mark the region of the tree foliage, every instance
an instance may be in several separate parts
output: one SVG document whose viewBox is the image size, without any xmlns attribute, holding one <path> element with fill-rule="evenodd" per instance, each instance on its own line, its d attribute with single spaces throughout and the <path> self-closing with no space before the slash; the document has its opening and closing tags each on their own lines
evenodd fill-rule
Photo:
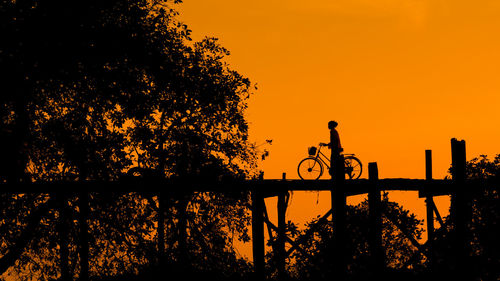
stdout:
<svg viewBox="0 0 500 281">
<path fill-rule="evenodd" d="M 490 160 L 487 155 L 481 155 L 466 162 L 466 177 L 475 182 L 478 186 L 472 188 L 477 190 L 471 190 L 473 194 L 470 199 L 470 205 L 472 208 L 471 222 L 468 222 L 467 237 L 469 245 L 470 269 L 475 278 L 483 280 L 497 280 L 500 276 L 500 244 L 498 238 L 500 235 L 500 192 L 499 188 L 500 170 L 500 154 L 497 154 L 494 158 Z M 449 216 L 445 222 L 445 228 L 448 233 L 440 238 L 439 243 L 445 245 L 450 245 L 454 235 L 453 218 Z M 441 247 L 439 254 L 442 267 L 450 266 L 445 262 L 448 260 L 453 260 L 453 250 L 446 247 Z"/>
<path fill-rule="evenodd" d="M 243 113 L 252 88 L 249 80 L 230 68 L 223 60 L 230 53 L 218 44 L 216 39 L 210 38 L 191 44 L 187 27 L 178 21 L 169 1 L 26 1 L 4 2 L 1 8 L 3 14 L 1 26 L 4 36 L 0 48 L 1 73 L 3 89 L 1 104 L 4 124 L 16 144 L 24 144 L 16 150 L 26 158 L 23 169 L 30 168 L 33 180 L 47 180 L 71 174 L 87 179 L 117 178 L 131 163 L 131 148 L 137 148 L 155 169 L 164 158 L 166 169 L 175 175 L 188 167 L 179 168 L 175 171 L 178 158 L 205 158 L 202 162 L 219 162 L 232 171 L 239 168 L 237 164 L 252 163 L 247 140 L 247 126 Z"/>
<path fill-rule="evenodd" d="M 324 280 L 334 278 L 334 266 L 332 262 L 334 228 L 331 222 L 319 217 L 307 224 L 305 229 L 300 231 L 293 225 L 288 225 L 288 234 L 296 238 L 295 241 L 301 241 L 302 250 L 295 250 L 288 259 L 288 270 L 291 276 L 299 280 Z M 397 270 L 406 270 L 410 268 L 421 268 L 425 263 L 425 258 L 418 254 L 418 248 L 410 242 L 409 236 L 419 240 L 423 231 L 422 226 L 422 221 L 396 203 L 389 201 L 387 193 L 385 193 L 382 200 L 383 216 L 382 224 L 383 236 L 383 247 L 385 251 L 385 266 Z M 348 260 L 347 264 L 350 278 L 361 278 L 370 274 L 370 250 L 368 242 L 369 230 L 368 201 L 366 200 L 355 206 L 348 206 L 346 220 L 348 241 L 346 247 Z M 267 257 L 272 261 L 273 256 L 270 252 Z"/>
<path fill-rule="evenodd" d="M 165 177 L 196 178 L 215 181 L 221 177 L 243 178 L 253 176 L 256 159 L 253 146 L 248 142 L 248 126 L 244 114 L 253 87 L 249 80 L 230 67 L 225 61 L 230 52 L 219 45 L 216 38 L 206 38 L 199 42 L 192 42 L 189 29 L 179 19 L 174 5 L 182 1 L 149 1 L 145 0 L 99 1 L 26 0 L 22 1 L 1 1 L 0 6 L 0 75 L 1 83 L 0 108 L 1 136 L 5 141 L 0 182 L 89 181 L 117 181 L 132 167 L 139 165 Z M 57 278 L 61 273 L 59 254 L 63 246 L 69 250 L 68 263 L 72 276 L 79 275 L 77 243 L 79 223 L 78 196 L 70 193 L 62 197 L 46 194 L 15 195 L 2 193 L 2 219 L 0 226 L 3 242 L 0 246 L 0 272 L 15 272 L 20 279 L 36 278 L 42 280 Z M 248 240 L 247 227 L 249 221 L 245 194 L 219 195 L 167 191 L 165 219 L 166 229 L 166 257 L 175 269 L 179 250 L 185 250 L 193 270 L 206 270 L 209 265 L 225 275 L 242 274 L 249 265 L 236 255 L 232 246 L 233 239 Z M 158 196 L 139 193 L 122 194 L 92 193 L 90 197 L 90 272 L 94 278 L 124 274 L 137 274 L 139 269 L 150 266 L 156 260 L 158 203 Z"/>
</svg>

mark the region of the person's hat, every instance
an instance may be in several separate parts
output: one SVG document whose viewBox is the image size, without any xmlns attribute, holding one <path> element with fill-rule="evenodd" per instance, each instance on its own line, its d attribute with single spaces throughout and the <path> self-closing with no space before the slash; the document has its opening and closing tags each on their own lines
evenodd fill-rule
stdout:
<svg viewBox="0 0 500 281">
<path fill-rule="evenodd" d="M 333 121 L 329 121 L 328 123 L 328 127 L 330 127 L 328 128 L 335 127 L 339 124 L 337 122 L 332 120 Z"/>
</svg>

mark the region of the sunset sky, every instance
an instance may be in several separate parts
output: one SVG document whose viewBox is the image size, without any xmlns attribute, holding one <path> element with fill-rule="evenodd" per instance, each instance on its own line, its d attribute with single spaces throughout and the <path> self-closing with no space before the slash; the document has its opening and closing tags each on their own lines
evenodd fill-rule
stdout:
<svg viewBox="0 0 500 281">
<path fill-rule="evenodd" d="M 312 0 L 308 1 L 288 0 L 185 0 L 180 6 L 181 18 L 193 31 L 193 39 L 198 40 L 206 36 L 219 37 L 222 45 L 232 51 L 228 61 L 232 67 L 248 77 L 259 87 L 249 104 L 248 114 L 251 140 L 261 144 L 266 139 L 273 139 L 273 145 L 268 147 L 271 155 L 261 165 L 266 178 L 280 178 L 285 171 L 288 178 L 297 178 L 296 168 L 299 161 L 307 155 L 307 147 L 328 141 L 327 121 L 337 119 L 343 147 L 347 153 L 355 153 L 367 168 L 368 162 L 378 162 L 380 178 L 421 178 L 425 177 L 424 150 L 433 149 L 434 178 L 444 178 L 451 162 L 450 138 L 466 139 L 468 159 L 483 153 L 492 156 L 499 152 L 500 132 L 497 126 L 500 122 L 500 80 L 498 76 L 500 68 L 500 2 L 492 0 L 465 1 L 461 0 Z"/>
<path fill-rule="evenodd" d="M 346 152 L 356 153 L 365 165 L 369 162 L 378 162 L 381 177 L 424 177 L 424 149 L 432 149 L 434 158 L 434 175 L 438 178 L 444 177 L 451 160 L 450 138 L 466 139 L 468 157 L 499 153 L 500 131 L 495 127 L 499 124 L 500 86 L 500 36 L 500 2 L 491 0 L 466 1 L 458 0 L 339 0 L 335 1 L 323 0 L 304 1 L 290 0 L 186 0 L 180 6 L 181 18 L 193 31 L 193 39 L 198 40 L 206 36 L 215 36 L 232 52 L 228 61 L 232 67 L 250 78 L 259 88 L 251 99 L 248 114 L 252 140 L 260 143 L 267 139 L 274 139 L 269 158 L 261 164 L 267 178 L 280 178 L 283 171 L 291 178 L 297 178 L 296 167 L 300 159 L 306 156 L 307 147 L 328 139 L 327 122 L 332 119 L 339 121 L 339 132 Z"/>
</svg>

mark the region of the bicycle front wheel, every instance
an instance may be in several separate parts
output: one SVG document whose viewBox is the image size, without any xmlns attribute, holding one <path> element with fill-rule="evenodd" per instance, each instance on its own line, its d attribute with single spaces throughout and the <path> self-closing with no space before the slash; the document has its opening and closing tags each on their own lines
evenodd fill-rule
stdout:
<svg viewBox="0 0 500 281">
<path fill-rule="evenodd" d="M 345 172 L 348 180 L 349 179 L 357 179 L 361 176 L 362 170 L 362 165 L 360 161 L 360 160 L 353 156 L 349 156 L 345 158 Z"/>
<path fill-rule="evenodd" d="M 303 180 L 316 180 L 320 178 L 323 172 L 323 167 L 321 163 L 316 158 L 312 157 L 309 157 L 304 159 L 299 163 L 298 168 L 298 173 L 299 177 Z"/>
</svg>

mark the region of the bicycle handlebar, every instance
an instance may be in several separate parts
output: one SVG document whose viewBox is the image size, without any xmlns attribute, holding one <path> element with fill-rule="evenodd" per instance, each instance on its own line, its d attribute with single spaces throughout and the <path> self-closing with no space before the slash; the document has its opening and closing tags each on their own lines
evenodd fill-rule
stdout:
<svg viewBox="0 0 500 281">
<path fill-rule="evenodd" d="M 319 143 L 319 146 L 321 147 L 324 146 L 322 147 L 327 147 L 330 145 L 326 143 Z M 342 148 L 341 147 L 340 152 L 343 152 L 345 150 Z"/>
</svg>

